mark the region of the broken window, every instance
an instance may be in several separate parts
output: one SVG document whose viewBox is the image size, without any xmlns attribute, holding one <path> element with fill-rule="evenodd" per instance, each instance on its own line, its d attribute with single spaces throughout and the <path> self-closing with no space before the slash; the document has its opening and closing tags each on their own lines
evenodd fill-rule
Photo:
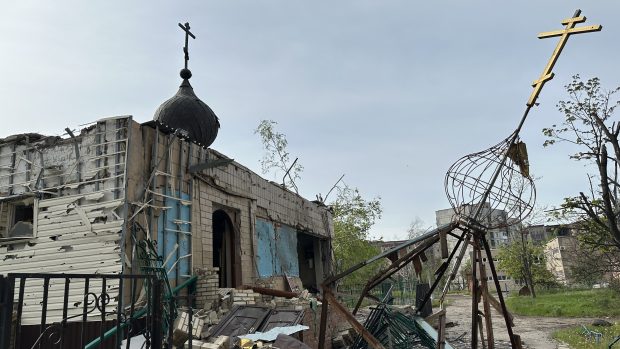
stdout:
<svg viewBox="0 0 620 349">
<path fill-rule="evenodd" d="M 34 223 L 35 219 L 34 210 L 34 198 L 31 197 L 23 199 L 0 202 L 0 236 L 4 238 L 26 238 L 34 236 Z"/>
</svg>

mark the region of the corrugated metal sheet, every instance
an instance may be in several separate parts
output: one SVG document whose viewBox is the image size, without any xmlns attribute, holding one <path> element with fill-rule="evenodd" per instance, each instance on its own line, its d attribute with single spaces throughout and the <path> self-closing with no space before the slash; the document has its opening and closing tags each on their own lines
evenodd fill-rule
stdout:
<svg viewBox="0 0 620 349">
<path fill-rule="evenodd" d="M 299 276 L 299 270 L 297 248 L 297 229 L 284 225 L 274 225 L 274 223 L 257 217 L 256 222 L 257 246 L 258 250 L 256 260 L 260 277 L 268 277 L 276 275 L 282 275 Z"/>
</svg>

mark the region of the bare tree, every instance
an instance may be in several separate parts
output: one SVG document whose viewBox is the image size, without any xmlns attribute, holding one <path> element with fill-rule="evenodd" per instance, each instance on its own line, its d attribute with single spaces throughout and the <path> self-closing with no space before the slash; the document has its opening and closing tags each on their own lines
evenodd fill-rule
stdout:
<svg viewBox="0 0 620 349">
<path fill-rule="evenodd" d="M 429 228 L 425 227 L 425 223 L 424 222 L 420 217 L 416 216 L 412 222 L 411 221 L 410 226 L 407 232 L 407 237 L 408 239 L 412 239 L 416 237 L 421 235 L 429 229 Z"/>
<path fill-rule="evenodd" d="M 276 131 L 275 126 L 277 122 L 270 120 L 262 120 L 256 129 L 254 133 L 259 135 L 265 149 L 265 154 L 260 162 L 263 175 L 273 171 L 275 176 L 280 172 L 283 176 L 283 185 L 288 188 L 293 188 L 297 194 L 299 192 L 295 180 L 299 179 L 300 175 L 303 170 L 303 166 L 297 162 L 297 158 L 291 162 L 290 154 L 287 150 L 288 142 L 285 135 Z"/>
<path fill-rule="evenodd" d="M 563 123 L 543 129 L 543 133 L 549 138 L 543 145 L 547 146 L 559 142 L 567 142 L 578 146 L 580 150 L 570 156 L 573 160 L 590 162 L 596 166 L 596 172 L 588 175 L 590 187 L 588 192 L 581 191 L 578 196 L 566 198 L 562 206 L 564 213 L 570 213 L 579 215 L 582 221 L 592 222 L 596 228 L 592 230 L 595 234 L 595 238 L 590 241 L 600 247 L 613 246 L 620 250 L 620 236 L 619 217 L 620 207 L 618 193 L 620 186 L 618 182 L 618 172 L 620 165 L 620 122 L 613 119 L 613 114 L 616 108 L 620 103 L 616 95 L 620 88 L 609 91 L 603 89 L 598 78 L 592 78 L 584 82 L 578 75 L 574 75 L 572 82 L 565 86 L 570 99 L 558 102 L 558 108 L 564 115 Z"/>
</svg>

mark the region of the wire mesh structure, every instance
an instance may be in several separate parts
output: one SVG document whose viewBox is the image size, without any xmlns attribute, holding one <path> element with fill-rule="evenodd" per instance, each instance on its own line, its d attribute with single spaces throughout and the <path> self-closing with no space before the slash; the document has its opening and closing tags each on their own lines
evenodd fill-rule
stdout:
<svg viewBox="0 0 620 349">
<path fill-rule="evenodd" d="M 536 195 L 534 183 L 529 174 L 529 167 L 525 143 L 519 142 L 514 142 L 515 133 L 491 148 L 475 153 L 466 155 L 454 163 L 447 172 L 444 185 L 447 197 L 458 218 L 473 221 L 489 229 L 498 228 L 519 223 L 532 212 Z"/>
<path fill-rule="evenodd" d="M 513 331 L 514 324 L 513 317 L 508 311 L 495 265 L 495 259 L 487 238 L 489 230 L 516 224 L 525 219 L 532 212 L 536 196 L 534 184 L 530 175 L 526 144 L 520 141 L 519 133 L 544 84 L 553 78 L 552 70 L 569 36 L 573 34 L 600 31 L 601 25 L 574 27 L 578 23 L 583 23 L 586 19 L 578 9 L 572 17 L 561 21 L 566 28 L 538 34 L 538 38 L 561 37 L 539 80 L 535 81 L 523 115 L 514 131 L 506 138 L 491 148 L 462 157 L 451 166 L 445 177 L 445 191 L 456 216 L 451 222 L 407 241 L 326 279 L 322 284 L 323 300 L 319 333 L 319 349 L 324 349 L 327 327 L 328 307 L 332 307 L 350 323 L 359 335 L 357 343 L 377 349 L 383 349 L 387 334 L 388 347 L 395 343 L 388 341 L 406 332 L 409 338 L 414 331 L 405 326 L 395 334 L 391 330 L 392 322 L 382 320 L 378 313 L 364 325 L 360 324 L 354 316 L 364 299 L 372 301 L 378 300 L 371 294 L 372 290 L 392 275 L 411 263 L 419 276 L 423 263 L 427 259 L 425 252 L 438 244 L 441 258 L 445 262 L 434 272 L 435 278 L 427 293 L 416 295 L 415 314 L 421 317 L 424 309 L 442 280 L 445 281 L 439 300 L 439 309 L 425 319 L 437 321 L 437 330 L 422 330 L 436 343 L 419 343 L 430 348 L 441 349 L 451 348 L 446 341 L 446 296 L 468 251 L 471 258 L 471 277 L 469 281 L 472 302 L 470 340 L 471 348 L 496 348 L 493 320 L 491 314 L 493 308 L 502 316 L 512 349 L 523 349 L 521 337 Z M 336 298 L 333 292 L 337 282 L 354 271 L 387 257 L 391 263 L 368 279 L 351 314 Z M 448 237 L 456 240 L 456 245 L 448 247 Z M 414 343 L 404 342 L 405 347 L 411 347 Z M 455 231 L 461 231 L 460 237 Z"/>
</svg>

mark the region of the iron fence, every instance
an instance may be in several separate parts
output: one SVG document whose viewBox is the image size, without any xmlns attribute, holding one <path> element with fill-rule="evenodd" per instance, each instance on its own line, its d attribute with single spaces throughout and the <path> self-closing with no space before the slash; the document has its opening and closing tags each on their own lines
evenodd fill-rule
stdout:
<svg viewBox="0 0 620 349">
<path fill-rule="evenodd" d="M 14 349 L 67 348 L 120 348 L 122 339 L 127 338 L 126 348 L 129 348 L 132 336 L 142 335 L 145 349 L 161 349 L 164 342 L 171 343 L 170 338 L 162 338 L 171 335 L 171 319 L 163 319 L 161 315 L 172 311 L 163 312 L 168 305 L 163 300 L 161 282 L 151 275 L 87 274 L 53 274 L 18 273 L 0 277 L 0 347 Z"/>
<path fill-rule="evenodd" d="M 399 305 L 414 305 L 416 300 L 416 287 L 418 283 L 417 280 L 408 278 L 400 278 L 384 282 L 373 289 L 368 293 L 378 299 L 385 299 L 391 287 L 391 300 L 390 304 Z M 337 294 L 344 304 L 349 308 L 353 308 L 366 285 L 364 284 L 342 284 L 337 286 Z"/>
</svg>

